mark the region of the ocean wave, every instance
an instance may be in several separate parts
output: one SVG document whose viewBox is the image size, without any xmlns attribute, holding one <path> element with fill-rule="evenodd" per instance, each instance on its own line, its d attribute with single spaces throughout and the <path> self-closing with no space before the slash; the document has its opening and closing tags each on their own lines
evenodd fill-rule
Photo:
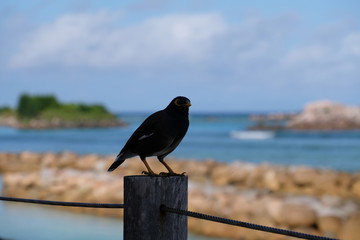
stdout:
<svg viewBox="0 0 360 240">
<path fill-rule="evenodd" d="M 230 134 L 231 137 L 235 139 L 239 139 L 248 140 L 248 139 L 255 140 L 261 140 L 270 139 L 275 137 L 275 132 L 271 131 L 231 131 Z"/>
</svg>

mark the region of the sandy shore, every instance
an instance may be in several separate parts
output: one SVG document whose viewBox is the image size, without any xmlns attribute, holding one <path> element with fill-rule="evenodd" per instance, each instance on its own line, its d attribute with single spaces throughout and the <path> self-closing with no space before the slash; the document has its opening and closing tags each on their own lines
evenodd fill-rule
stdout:
<svg viewBox="0 0 360 240">
<path fill-rule="evenodd" d="M 176 160 L 172 159 L 167 162 L 178 172 L 186 172 L 189 177 L 189 210 L 261 224 L 331 237 L 337 237 L 343 239 L 357 239 L 360 233 L 360 172 L 354 173 L 315 169 L 302 166 L 282 166 L 266 164 L 257 165 L 243 162 L 235 162 L 227 164 L 212 161 Z M 139 159 L 129 159 L 118 169 L 112 173 L 105 172 L 115 156 L 81 155 L 65 152 L 59 154 L 47 153 L 40 154 L 28 152 L 18 154 L 10 153 L 0 153 L 0 173 L 4 178 L 3 195 L 7 196 L 66 201 L 123 203 L 123 175 L 138 175 L 144 170 L 144 166 Z M 189 230 L 200 234 L 238 239 L 290 239 L 278 235 L 265 233 L 189 218 Z M 75 209 L 79 211 L 90 211 L 95 214 L 120 217 L 122 211 L 115 211 L 107 209 Z M 166 170 L 155 159 L 149 159 L 150 164 L 158 172 Z"/>
</svg>

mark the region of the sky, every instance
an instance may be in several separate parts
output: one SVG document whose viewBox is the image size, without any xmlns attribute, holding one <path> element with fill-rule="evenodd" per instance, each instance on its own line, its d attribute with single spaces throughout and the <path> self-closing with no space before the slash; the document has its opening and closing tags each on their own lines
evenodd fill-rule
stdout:
<svg viewBox="0 0 360 240">
<path fill-rule="evenodd" d="M 180 95 L 187 96 L 192 102 L 191 111 L 202 112 L 297 111 L 310 102 L 325 99 L 351 105 L 360 105 L 360 0 L 318 0 L 314 1 L 294 0 L 250 1 L 224 0 L 194 0 L 190 1 L 156 0 L 118 1 L 72 0 L 55 1 L 47 0 L 1 0 L 0 5 L 0 106 L 7 105 L 15 107 L 20 94 L 54 94 L 62 102 L 100 103 L 117 112 L 155 111 L 164 108 L 172 98 Z"/>
</svg>

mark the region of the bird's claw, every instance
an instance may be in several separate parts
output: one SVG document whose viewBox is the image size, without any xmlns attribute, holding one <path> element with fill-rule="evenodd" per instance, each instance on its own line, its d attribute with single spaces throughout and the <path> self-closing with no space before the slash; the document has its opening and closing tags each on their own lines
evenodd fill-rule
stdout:
<svg viewBox="0 0 360 240">
<path fill-rule="evenodd" d="M 153 172 L 142 171 L 142 174 L 150 176 L 160 176 L 158 175 Z"/>
<path fill-rule="evenodd" d="M 173 172 L 162 172 L 158 175 L 161 176 L 184 176 L 186 172 L 181 173 L 181 174 Z"/>
<path fill-rule="evenodd" d="M 156 174 L 153 172 L 142 171 L 142 174 L 150 176 L 158 176 L 162 177 L 173 176 L 183 176 L 187 173 L 185 172 L 181 173 L 181 174 L 173 172 L 161 172 L 158 174 Z"/>
</svg>

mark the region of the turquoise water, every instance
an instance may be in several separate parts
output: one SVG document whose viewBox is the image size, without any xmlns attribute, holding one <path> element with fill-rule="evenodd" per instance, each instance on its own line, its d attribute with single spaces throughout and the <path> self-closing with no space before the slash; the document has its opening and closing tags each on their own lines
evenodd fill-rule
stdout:
<svg viewBox="0 0 360 240">
<path fill-rule="evenodd" d="M 190 127 L 182 143 L 171 155 L 180 158 L 188 158 L 201 160 L 209 158 L 224 162 L 239 160 L 257 163 L 266 162 L 287 165 L 306 165 L 323 168 L 329 168 L 348 171 L 360 171 L 360 131 L 336 131 L 332 132 L 320 131 L 304 132 L 300 131 L 258 132 L 245 131 L 246 127 L 252 124 L 247 114 L 191 114 Z M 65 150 L 83 154 L 87 153 L 110 154 L 117 154 L 136 127 L 143 121 L 146 115 L 140 114 L 122 114 L 121 117 L 131 125 L 124 128 L 96 129 L 36 130 L 20 130 L 0 127 L 0 151 L 20 152 L 25 150 L 39 152 L 51 151 L 60 152 Z"/>
</svg>

